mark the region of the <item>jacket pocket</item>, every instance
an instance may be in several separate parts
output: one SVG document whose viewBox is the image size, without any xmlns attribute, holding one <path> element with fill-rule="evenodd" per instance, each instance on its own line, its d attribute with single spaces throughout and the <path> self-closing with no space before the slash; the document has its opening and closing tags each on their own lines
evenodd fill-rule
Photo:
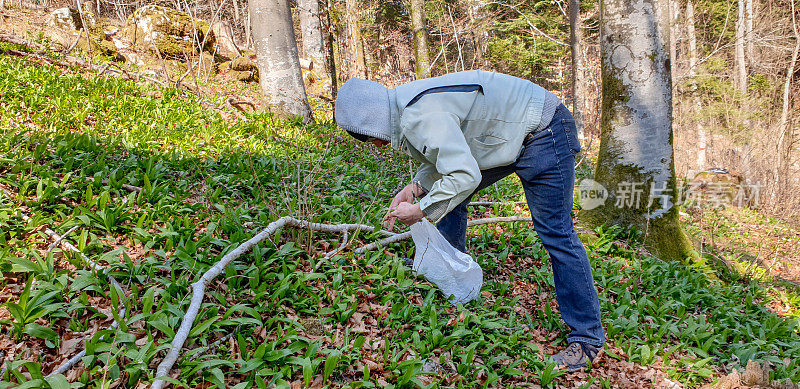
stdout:
<svg viewBox="0 0 800 389">
<path fill-rule="evenodd" d="M 508 140 L 494 135 L 484 135 L 475 138 L 474 141 L 476 144 L 485 147 L 493 147 L 502 145 L 506 143 Z"/>
<path fill-rule="evenodd" d="M 471 152 L 478 163 L 480 169 L 483 170 L 501 165 L 508 164 L 510 160 L 507 148 L 508 144 L 508 140 L 494 135 L 484 135 L 472 139 L 469 143 Z"/>
</svg>

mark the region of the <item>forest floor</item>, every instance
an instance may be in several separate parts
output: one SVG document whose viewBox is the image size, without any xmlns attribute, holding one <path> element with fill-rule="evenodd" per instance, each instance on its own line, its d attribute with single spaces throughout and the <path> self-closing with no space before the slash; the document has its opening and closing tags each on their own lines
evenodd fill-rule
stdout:
<svg viewBox="0 0 800 389">
<path fill-rule="evenodd" d="M 392 193 L 410 178 L 409 161 L 400 155 L 353 142 L 330 122 L 330 103 L 312 97 L 317 123 L 307 125 L 261 113 L 258 88 L 223 76 L 199 75 L 186 91 L 123 80 L 74 67 L 55 67 L 40 58 L 8 54 L 31 49 L 0 43 L 0 294 L 0 387 L 148 387 L 189 303 L 190 283 L 229 251 L 283 215 L 321 222 L 379 224 Z M 774 276 L 798 282 L 798 228 L 750 209 L 686 210 L 684 221 L 708 260 L 698 263 L 664 262 L 645 253 L 635 232 L 612 227 L 582 232 L 598 286 L 608 344 L 595 366 L 573 373 L 556 372 L 547 357 L 564 346 L 567 329 L 558 314 L 548 256 L 529 223 L 486 225 L 469 230 L 468 251 L 485 271 L 481 297 L 463 306 L 452 306 L 424 279 L 414 277 L 403 261 L 414 256 L 414 245 L 406 241 L 358 256 L 347 249 L 315 269 L 323 254 L 341 245 L 341 235 L 287 229 L 236 260 L 207 289 L 205 301 L 180 358 L 170 376 L 175 387 L 555 387 L 734 387 L 791 387 L 783 380 L 800 381 L 799 298 L 796 287 Z M 471 218 L 525 214 L 520 186 L 512 176 L 481 192 L 480 199 L 510 204 L 475 208 Z M 18 36 L 36 37 L 31 11 L 0 11 Z M 94 271 L 78 255 L 54 246 L 44 228 L 55 230 L 78 248 L 108 271 Z M 85 347 L 87 355 L 62 375 L 45 376 Z M 142 52 L 152 66 L 128 69 L 164 78 L 162 64 Z M 380 237 L 360 232 L 349 237 L 348 247 L 357 247 Z M 236 109 L 227 99 L 252 102 L 257 109 Z M 579 179 L 592 174 L 586 161 L 578 171 Z M 310 95 L 323 94 L 324 86 L 317 82 Z M 125 190 L 124 184 L 140 187 L 140 191 Z M 122 325 L 107 330 L 114 319 Z M 177 63 L 172 76 L 182 73 Z"/>
</svg>

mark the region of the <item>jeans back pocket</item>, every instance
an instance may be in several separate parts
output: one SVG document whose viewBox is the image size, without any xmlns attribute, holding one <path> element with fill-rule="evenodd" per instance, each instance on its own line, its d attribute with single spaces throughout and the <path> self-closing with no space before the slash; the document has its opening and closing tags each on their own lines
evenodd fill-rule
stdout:
<svg viewBox="0 0 800 389">
<path fill-rule="evenodd" d="M 578 154 L 581 150 L 581 146 L 580 141 L 578 137 L 577 129 L 574 118 L 566 118 L 561 120 L 561 124 L 566 134 L 567 143 L 569 148 L 570 152 L 574 155 Z"/>
</svg>

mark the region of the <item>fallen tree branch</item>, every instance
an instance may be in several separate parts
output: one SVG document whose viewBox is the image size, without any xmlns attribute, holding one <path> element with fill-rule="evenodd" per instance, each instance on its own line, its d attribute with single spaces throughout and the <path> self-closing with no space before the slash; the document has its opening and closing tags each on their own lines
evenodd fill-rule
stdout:
<svg viewBox="0 0 800 389">
<path fill-rule="evenodd" d="M 384 246 L 388 244 L 395 243 L 407 239 L 411 237 L 411 232 L 409 231 L 404 233 L 398 234 L 381 240 L 376 242 L 365 245 L 353 251 L 357 254 L 362 254 L 367 251 L 375 249 L 380 246 Z M 516 216 L 512 216 L 508 217 L 500 217 L 479 219 L 468 221 L 467 227 L 471 227 L 486 224 L 509 222 L 528 222 L 532 220 L 528 217 Z"/>
<path fill-rule="evenodd" d="M 166 377 L 178 359 L 181 351 L 200 309 L 204 296 L 205 289 L 210 282 L 219 275 L 230 262 L 249 251 L 252 247 L 265 240 L 282 228 L 289 227 L 325 232 L 343 232 L 363 230 L 371 232 L 376 230 L 373 226 L 358 224 L 331 224 L 313 223 L 288 216 L 284 216 L 271 223 L 259 233 L 230 252 L 202 275 L 199 280 L 191 284 L 192 294 L 189 306 L 173 339 L 172 346 L 165 357 L 156 369 L 156 378 L 151 386 L 152 389 L 161 389 L 166 382 L 158 377 Z M 410 232 L 395 234 L 381 230 L 382 234 L 390 236 L 378 242 L 367 245 L 355 250 L 356 253 L 362 253 L 372 248 L 406 239 L 411 236 Z M 480 219 L 468 222 L 467 226 L 474 226 L 493 223 L 506 222 L 531 221 L 528 217 L 514 216 L 510 217 L 503 217 Z"/>
<path fill-rule="evenodd" d="M 221 273 L 230 262 L 247 252 L 255 245 L 265 240 L 285 226 L 324 232 L 333 232 L 356 231 L 361 230 L 371 232 L 376 231 L 373 226 L 358 224 L 332 224 L 313 223 L 288 216 L 284 216 L 271 223 L 259 233 L 230 252 L 202 275 L 196 282 L 192 283 L 192 295 L 190 304 L 173 339 L 172 346 L 165 357 L 156 369 L 156 378 L 150 388 L 157 389 L 162 388 L 165 382 L 157 377 L 166 377 L 178 358 L 202 304 L 205 289 L 210 282 Z M 382 235 L 397 235 L 390 232 L 381 230 Z"/>
<path fill-rule="evenodd" d="M 469 203 L 468 206 L 482 206 L 503 205 L 519 205 L 526 204 L 526 202 L 524 201 L 508 202 L 504 202 L 482 201 L 475 201 Z"/>
<path fill-rule="evenodd" d="M 71 233 L 75 230 L 81 226 L 77 225 L 75 226 L 74 226 L 62 235 L 57 239 L 49 246 L 47 251 L 48 253 L 50 252 L 57 246 Z"/>
</svg>

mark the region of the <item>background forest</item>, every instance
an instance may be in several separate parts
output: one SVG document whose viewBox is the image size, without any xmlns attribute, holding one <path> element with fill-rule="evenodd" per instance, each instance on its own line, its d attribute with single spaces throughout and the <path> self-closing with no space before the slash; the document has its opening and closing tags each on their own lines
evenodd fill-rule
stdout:
<svg viewBox="0 0 800 389">
<path fill-rule="evenodd" d="M 0 0 L 0 301 L 0 388 L 143 387 L 251 388 L 394 387 L 573 387 L 674 388 L 797 387 L 800 380 L 800 99 L 800 4 L 795 0 L 641 0 L 663 6 L 672 93 L 671 134 L 679 199 L 676 215 L 695 253 L 670 261 L 646 244 L 650 231 L 626 225 L 581 223 L 580 182 L 597 178 L 604 113 L 614 109 L 602 96 L 619 93 L 602 61 L 600 3 L 592 1 L 374 0 L 93 0 L 84 2 Z M 473 198 L 467 250 L 484 270 L 484 287 L 478 300 L 456 307 L 406 266 L 415 245 L 379 229 L 389 199 L 414 174 L 409 158 L 351 140 L 331 122 L 336 90 L 351 77 L 367 78 L 391 87 L 417 79 L 470 69 L 494 70 L 531 80 L 556 93 L 575 114 L 584 144 L 576 166 L 575 220 L 591 261 L 609 343 L 595 365 L 579 372 L 559 372 L 547 357 L 563 347 L 568 329 L 558 315 L 549 258 L 529 220 L 519 182 L 510 176 Z"/>
</svg>

